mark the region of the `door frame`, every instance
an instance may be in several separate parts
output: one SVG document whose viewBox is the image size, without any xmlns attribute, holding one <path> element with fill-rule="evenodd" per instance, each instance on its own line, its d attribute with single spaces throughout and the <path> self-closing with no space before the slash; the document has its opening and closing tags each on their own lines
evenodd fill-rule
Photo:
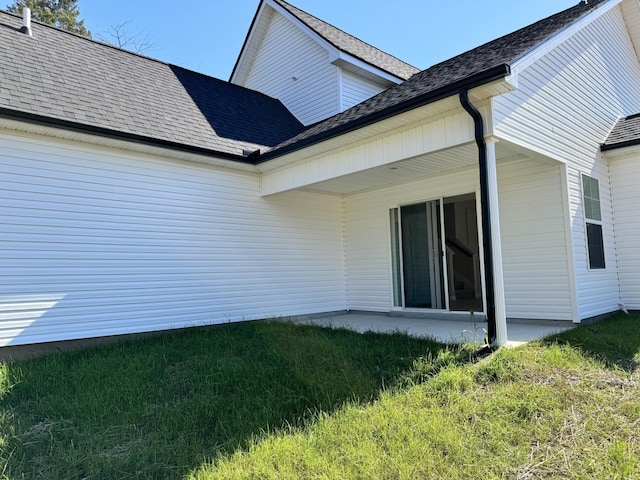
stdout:
<svg viewBox="0 0 640 480">
<path fill-rule="evenodd" d="M 454 315 L 466 315 L 470 313 L 463 311 L 454 311 L 450 310 L 448 262 L 446 251 L 446 243 L 444 209 L 444 199 L 473 193 L 476 205 L 476 219 L 479 248 L 479 254 L 481 285 L 482 311 L 474 313 L 484 315 L 486 311 L 486 293 L 484 259 L 482 244 L 483 235 L 479 193 L 477 189 L 470 192 L 452 193 L 446 196 L 442 195 L 425 199 L 420 199 L 389 205 L 386 210 L 387 224 L 387 235 L 389 262 L 390 296 L 390 311 L 395 312 L 420 313 L 430 312 L 438 314 L 444 313 Z M 440 248 L 443 253 L 440 267 L 442 275 L 442 288 L 444 292 L 445 305 L 442 309 L 426 308 L 405 308 L 404 281 L 404 267 L 402 259 L 402 228 L 400 211 L 401 207 L 424 203 L 439 202 L 440 224 Z M 399 261 L 400 270 L 399 275 L 400 301 L 401 305 L 395 305 L 394 273 L 394 254 L 391 239 L 393 233 L 390 218 L 390 211 L 395 209 L 398 213 L 398 225 Z"/>
</svg>

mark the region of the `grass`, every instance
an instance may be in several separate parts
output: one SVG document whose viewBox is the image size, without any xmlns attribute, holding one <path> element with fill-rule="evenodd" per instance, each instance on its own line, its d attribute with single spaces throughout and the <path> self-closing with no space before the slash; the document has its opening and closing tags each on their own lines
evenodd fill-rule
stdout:
<svg viewBox="0 0 640 480">
<path fill-rule="evenodd" d="M 0 374 L 0 468 L 10 479 L 141 478 L 181 478 L 208 460 L 224 457 L 282 429 L 304 427 L 320 415 L 330 414 L 345 404 L 366 405 L 373 401 L 386 386 L 395 385 L 410 369 L 416 359 L 432 352 L 436 353 L 443 347 L 427 340 L 412 339 L 402 335 L 359 335 L 355 333 L 275 322 L 252 322 L 181 331 L 79 352 L 52 355 L 35 360 L 4 365 Z"/>
<path fill-rule="evenodd" d="M 479 477 L 493 479 L 640 479 L 640 316 L 619 315 L 601 323 L 589 325 L 516 349 L 504 349 L 486 359 L 474 360 L 469 347 L 455 348 L 397 335 L 360 334 L 272 322 L 231 325 L 191 331 L 3 366 L 0 405 L 0 457 L 6 478 L 174 478 L 209 479 L 229 478 L 390 479 L 465 479 Z"/>
</svg>

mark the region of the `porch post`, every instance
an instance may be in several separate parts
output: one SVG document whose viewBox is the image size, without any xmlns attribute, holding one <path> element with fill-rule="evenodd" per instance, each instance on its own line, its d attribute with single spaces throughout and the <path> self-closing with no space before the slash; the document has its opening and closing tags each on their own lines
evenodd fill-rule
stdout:
<svg viewBox="0 0 640 480">
<path fill-rule="evenodd" d="M 495 342 L 497 346 L 504 346 L 507 342 L 507 332 L 504 278 L 502 258 L 501 237 L 499 213 L 496 150 L 497 139 L 490 137 L 486 137 L 486 146 L 487 185 L 490 209 L 491 241 L 494 284 L 495 325 L 496 329 L 496 335 Z"/>
</svg>

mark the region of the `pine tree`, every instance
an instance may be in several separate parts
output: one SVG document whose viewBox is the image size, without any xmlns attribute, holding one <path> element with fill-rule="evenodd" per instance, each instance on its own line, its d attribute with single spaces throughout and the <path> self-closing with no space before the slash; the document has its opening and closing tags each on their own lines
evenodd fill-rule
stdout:
<svg viewBox="0 0 640 480">
<path fill-rule="evenodd" d="M 91 32 L 84 26 L 84 21 L 78 18 L 80 13 L 77 4 L 79 0 L 14 0 L 14 3 L 7 8 L 7 11 L 21 15 L 24 7 L 31 8 L 33 19 L 71 32 L 91 38 Z"/>
</svg>

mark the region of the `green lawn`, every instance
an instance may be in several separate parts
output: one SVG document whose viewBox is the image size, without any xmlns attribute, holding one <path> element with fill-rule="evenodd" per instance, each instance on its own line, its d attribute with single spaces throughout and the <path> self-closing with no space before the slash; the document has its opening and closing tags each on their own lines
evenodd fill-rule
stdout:
<svg viewBox="0 0 640 480">
<path fill-rule="evenodd" d="M 94 349 L 4 365 L 0 406 L 0 459 L 7 479 L 237 478 L 408 479 L 419 478 L 640 479 L 640 316 L 619 315 L 602 323 L 584 326 L 546 340 L 513 350 L 504 349 L 485 359 L 475 359 L 470 347 L 452 348 L 402 335 L 360 334 L 273 322 L 258 322 L 190 330 Z"/>
</svg>

